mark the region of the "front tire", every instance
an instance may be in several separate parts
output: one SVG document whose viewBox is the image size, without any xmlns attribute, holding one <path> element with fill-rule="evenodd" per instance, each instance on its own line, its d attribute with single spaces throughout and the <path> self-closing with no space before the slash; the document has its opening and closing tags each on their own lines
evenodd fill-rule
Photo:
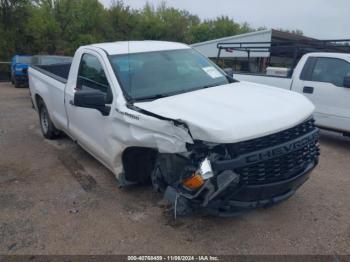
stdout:
<svg viewBox="0 0 350 262">
<path fill-rule="evenodd" d="M 60 133 L 59 131 L 54 125 L 51 120 L 46 106 L 44 103 L 45 102 L 41 102 L 39 108 L 39 113 L 40 125 L 43 136 L 48 139 L 52 139 L 56 138 L 59 134 Z"/>
</svg>

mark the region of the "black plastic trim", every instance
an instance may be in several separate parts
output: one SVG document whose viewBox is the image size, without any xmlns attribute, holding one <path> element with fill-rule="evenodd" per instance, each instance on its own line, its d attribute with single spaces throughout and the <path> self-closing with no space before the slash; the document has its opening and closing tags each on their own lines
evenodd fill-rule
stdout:
<svg viewBox="0 0 350 262">
<path fill-rule="evenodd" d="M 253 209 L 261 207 L 265 207 L 275 205 L 288 199 L 295 194 L 298 188 L 300 187 L 308 180 L 310 172 L 314 169 L 317 164 L 317 160 L 313 163 L 310 163 L 299 175 L 290 179 L 278 182 L 263 185 L 243 186 L 232 192 L 231 199 L 221 200 L 215 201 L 215 198 L 208 206 L 204 212 L 222 217 L 229 217 L 236 216 Z M 235 200 L 235 197 L 240 198 L 243 192 L 251 197 L 255 197 L 259 200 Z M 270 194 L 274 196 L 267 198 L 262 198 L 260 197 L 265 194 Z M 281 190 L 285 190 L 284 193 L 276 194 L 276 192 Z M 225 210 L 221 207 L 226 207 L 226 210 Z"/>
<path fill-rule="evenodd" d="M 317 141 L 319 137 L 319 129 L 316 129 L 309 133 L 303 136 L 297 138 L 288 142 L 271 147 L 261 150 L 246 154 L 238 156 L 237 158 L 231 160 L 217 161 L 213 161 L 212 164 L 213 169 L 218 172 L 229 169 L 234 169 L 266 161 L 273 158 L 289 153 L 293 152 L 301 148 L 307 144 Z"/>
</svg>

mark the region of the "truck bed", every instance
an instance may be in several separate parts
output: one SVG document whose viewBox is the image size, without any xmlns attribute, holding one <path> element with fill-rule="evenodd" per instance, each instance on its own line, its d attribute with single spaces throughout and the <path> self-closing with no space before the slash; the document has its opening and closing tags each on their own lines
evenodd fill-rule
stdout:
<svg viewBox="0 0 350 262">
<path fill-rule="evenodd" d="M 53 120 L 56 127 L 61 130 L 65 130 L 68 125 L 68 119 L 66 114 L 65 101 L 65 87 L 68 80 L 69 71 L 72 63 L 59 63 L 61 64 L 43 65 L 31 65 L 28 72 L 30 93 L 31 93 L 33 103 L 36 105 L 37 101 L 36 94 L 39 94 L 41 98 L 45 103 L 47 108 L 50 113 L 50 118 Z M 37 111 L 38 109 L 37 105 L 36 107 Z"/>
<path fill-rule="evenodd" d="M 66 83 L 67 81 L 71 65 L 71 63 L 59 63 L 61 64 L 43 65 L 32 65 L 31 67 L 39 71 L 44 74 L 49 76 L 63 83 Z"/>
<path fill-rule="evenodd" d="M 262 75 L 248 74 L 234 73 L 233 76 L 236 80 L 257 83 L 276 87 L 281 88 L 288 90 L 290 90 L 292 82 L 292 79 L 288 77 L 283 77 Z"/>
</svg>

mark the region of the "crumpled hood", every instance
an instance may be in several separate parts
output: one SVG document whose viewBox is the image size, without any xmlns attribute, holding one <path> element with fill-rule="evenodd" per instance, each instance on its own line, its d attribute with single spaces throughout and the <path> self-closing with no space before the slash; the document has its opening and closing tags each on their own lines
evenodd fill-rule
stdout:
<svg viewBox="0 0 350 262">
<path fill-rule="evenodd" d="M 272 134 L 292 127 L 302 122 L 311 116 L 314 110 L 313 104 L 305 97 L 297 93 L 281 89 L 268 86 L 245 82 L 238 82 L 230 84 L 204 89 L 196 91 L 159 99 L 149 102 L 143 102 L 134 104 L 138 107 L 148 111 L 168 118 L 181 120 L 187 124 L 194 139 L 217 143 L 231 143 L 243 141 Z"/>
</svg>

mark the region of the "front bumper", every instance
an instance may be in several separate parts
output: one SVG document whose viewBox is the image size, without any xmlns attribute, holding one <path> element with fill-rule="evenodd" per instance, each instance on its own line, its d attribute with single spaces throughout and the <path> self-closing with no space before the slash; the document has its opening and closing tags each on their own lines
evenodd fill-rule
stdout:
<svg viewBox="0 0 350 262">
<path fill-rule="evenodd" d="M 199 211 L 202 213 L 219 216 L 232 216 L 240 214 L 251 209 L 270 206 L 285 200 L 292 196 L 296 191 L 308 178 L 311 171 L 318 163 L 319 150 L 318 143 L 318 137 L 319 133 L 318 129 L 314 129 L 313 131 L 284 143 L 273 146 L 260 150 L 247 153 L 230 160 L 216 160 L 212 161 L 212 166 L 216 176 L 208 179 L 202 187 L 195 193 L 188 193 L 184 190 L 168 187 L 165 197 L 168 201 L 172 202 L 177 215 L 186 215 L 193 211 Z"/>
<path fill-rule="evenodd" d="M 205 213 L 213 215 L 224 216 L 234 216 L 255 208 L 268 207 L 274 205 L 286 200 L 296 193 L 298 188 L 308 180 L 310 173 L 317 164 L 316 162 L 309 165 L 302 173 L 297 176 L 287 180 L 270 184 L 260 185 L 243 186 L 232 190 L 227 198 L 213 201 L 206 207 Z"/>
<path fill-rule="evenodd" d="M 213 198 L 207 201 L 200 197 L 200 193 L 195 197 L 189 197 L 188 195 L 179 193 L 175 188 L 169 186 L 165 193 L 165 199 L 170 202 L 175 209 L 174 211 L 176 215 L 182 216 L 191 214 L 195 212 L 200 214 L 223 217 L 231 217 L 240 215 L 253 209 L 272 206 L 286 200 L 296 193 L 298 188 L 308 180 L 310 173 L 317 164 L 319 162 L 315 161 L 314 163 L 310 163 L 302 173 L 290 179 L 274 183 L 261 185 L 237 185 L 233 179 L 231 184 L 224 188 L 223 193 L 218 194 Z M 207 187 L 204 192 L 210 191 L 210 187 Z"/>
</svg>

